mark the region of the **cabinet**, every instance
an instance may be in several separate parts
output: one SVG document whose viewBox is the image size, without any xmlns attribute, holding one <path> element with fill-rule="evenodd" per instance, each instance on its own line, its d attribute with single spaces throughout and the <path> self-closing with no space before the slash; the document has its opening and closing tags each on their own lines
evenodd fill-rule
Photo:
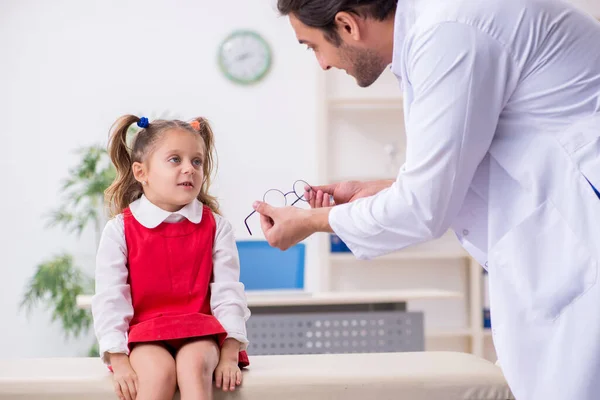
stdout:
<svg viewBox="0 0 600 400">
<path fill-rule="evenodd" d="M 469 352 L 495 361 L 490 332 L 483 327 L 483 268 L 462 249 L 452 232 L 448 233 L 439 239 L 369 261 L 359 261 L 350 253 L 330 252 L 329 236 L 322 235 L 319 251 L 323 261 L 320 278 L 321 289 L 328 291 L 431 289 L 461 291 L 464 295 L 461 299 L 416 301 L 409 303 L 408 309 L 425 312 L 426 350 L 448 350 Z M 406 145 L 403 114 L 403 101 L 399 84 L 388 68 L 370 88 L 359 88 L 353 78 L 341 71 L 333 70 L 320 74 L 318 86 L 319 133 L 317 143 L 318 176 L 320 184 L 349 180 L 366 180 L 393 179 L 404 160 Z"/>
</svg>

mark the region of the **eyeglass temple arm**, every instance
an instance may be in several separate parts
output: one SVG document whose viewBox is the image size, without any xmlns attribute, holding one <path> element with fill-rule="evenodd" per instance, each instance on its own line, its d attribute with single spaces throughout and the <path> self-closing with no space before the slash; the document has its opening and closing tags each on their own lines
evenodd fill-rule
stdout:
<svg viewBox="0 0 600 400">
<path fill-rule="evenodd" d="M 247 222 L 248 219 L 255 213 L 256 213 L 256 210 L 255 210 L 247 216 L 244 221 L 246 227 L 250 235 L 252 236 L 252 234 Z"/>
</svg>

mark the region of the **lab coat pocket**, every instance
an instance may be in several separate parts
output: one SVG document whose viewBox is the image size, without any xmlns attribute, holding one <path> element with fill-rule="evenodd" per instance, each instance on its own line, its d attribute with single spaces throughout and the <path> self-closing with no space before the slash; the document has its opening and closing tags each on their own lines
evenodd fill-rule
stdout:
<svg viewBox="0 0 600 400">
<path fill-rule="evenodd" d="M 597 272 L 597 262 L 590 252 L 570 228 L 551 202 L 547 201 L 538 207 L 519 224 L 507 233 L 494 247 L 491 252 L 498 270 L 497 274 L 502 274 L 509 283 L 513 285 L 518 297 L 515 301 L 526 315 L 535 320 L 555 320 L 565 308 L 595 284 Z"/>
</svg>

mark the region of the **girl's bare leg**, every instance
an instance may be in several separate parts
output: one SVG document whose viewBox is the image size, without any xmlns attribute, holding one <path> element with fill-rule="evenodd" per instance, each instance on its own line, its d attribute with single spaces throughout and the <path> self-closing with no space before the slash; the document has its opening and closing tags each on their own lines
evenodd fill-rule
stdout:
<svg viewBox="0 0 600 400">
<path fill-rule="evenodd" d="M 172 400 L 177 387 L 177 375 L 175 361 L 172 355 L 161 344 L 137 344 L 131 352 L 130 357 L 131 364 L 138 378 L 139 386 L 136 400 Z"/>
<path fill-rule="evenodd" d="M 199 339 L 186 344 L 181 347 L 176 355 L 175 359 L 178 385 L 180 390 L 181 400 L 213 400 L 213 373 L 219 361 L 219 349 L 216 342 L 211 339 Z"/>
</svg>

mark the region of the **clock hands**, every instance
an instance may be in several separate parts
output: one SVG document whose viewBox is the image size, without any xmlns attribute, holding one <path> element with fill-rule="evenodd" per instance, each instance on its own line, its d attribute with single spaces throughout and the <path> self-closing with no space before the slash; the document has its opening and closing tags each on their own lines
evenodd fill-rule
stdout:
<svg viewBox="0 0 600 400">
<path fill-rule="evenodd" d="M 248 51 L 237 56 L 236 59 L 238 61 L 242 61 L 250 57 L 250 53 L 249 55 Z"/>
</svg>

